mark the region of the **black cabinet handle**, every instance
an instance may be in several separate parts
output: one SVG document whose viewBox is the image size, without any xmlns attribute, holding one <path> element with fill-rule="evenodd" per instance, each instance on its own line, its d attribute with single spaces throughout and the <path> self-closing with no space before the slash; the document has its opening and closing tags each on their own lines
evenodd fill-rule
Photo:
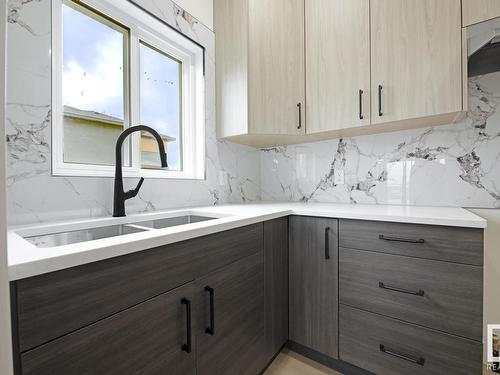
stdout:
<svg viewBox="0 0 500 375">
<path fill-rule="evenodd" d="M 425 358 L 421 357 L 417 358 L 406 354 L 404 354 L 398 351 L 392 350 L 388 348 L 384 345 L 380 343 L 379 349 L 380 347 L 380 351 L 384 353 L 404 360 L 421 366 L 424 366 L 425 362 Z"/>
<path fill-rule="evenodd" d="M 382 282 L 379 282 L 379 288 L 394 291 L 401 293 L 409 294 L 417 296 L 424 296 L 424 290 L 422 290 L 414 291 L 396 287 L 386 285 Z"/>
<path fill-rule="evenodd" d="M 301 129 L 302 125 L 302 103 L 298 102 L 300 103 L 297 104 L 298 110 L 299 119 L 297 129 Z"/>
<path fill-rule="evenodd" d="M 387 241 L 403 242 L 412 243 L 417 243 L 421 244 L 425 243 L 425 240 L 423 239 L 411 239 L 399 237 L 394 237 L 382 235 L 379 235 L 379 239 Z"/>
<path fill-rule="evenodd" d="M 182 297 L 181 304 L 186 305 L 186 327 L 187 337 L 186 344 L 182 344 L 182 351 L 184 351 L 188 353 L 191 353 L 192 345 L 191 339 L 192 333 L 192 324 L 191 319 L 192 321 L 191 310 L 191 302 L 189 299 L 183 298 Z"/>
<path fill-rule="evenodd" d="M 329 237 L 330 227 L 326 227 L 325 230 L 325 258 L 326 260 L 330 259 L 330 254 Z"/>
<path fill-rule="evenodd" d="M 379 115 L 380 117 L 383 116 L 382 109 L 382 85 L 379 85 L 378 87 L 378 91 L 379 109 Z"/>
<path fill-rule="evenodd" d="M 210 303 L 210 327 L 205 330 L 206 333 L 213 336 L 215 333 L 215 310 L 214 293 L 214 289 L 209 286 L 205 286 L 205 291 L 209 293 Z"/>
<path fill-rule="evenodd" d="M 364 118 L 363 113 L 362 102 L 363 92 L 364 94 L 363 90 L 360 89 L 359 92 L 359 119 L 363 119 Z"/>
</svg>

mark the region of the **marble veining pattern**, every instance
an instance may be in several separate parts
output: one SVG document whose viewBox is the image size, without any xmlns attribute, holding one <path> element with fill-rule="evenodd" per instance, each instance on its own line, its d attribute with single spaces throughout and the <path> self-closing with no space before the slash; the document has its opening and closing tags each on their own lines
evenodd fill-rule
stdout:
<svg viewBox="0 0 500 375">
<path fill-rule="evenodd" d="M 421 129 L 275 148 L 263 150 L 261 157 L 261 180 L 266 182 L 262 187 L 262 199 L 268 200 L 319 202 L 338 202 L 415 205 L 481 207 L 500 207 L 500 113 L 497 109 L 500 103 L 500 73 L 469 79 L 469 112 L 464 120 L 456 124 L 432 128 Z"/>
<path fill-rule="evenodd" d="M 112 210 L 113 178 L 51 177 L 51 60 L 50 56 L 51 40 L 51 0 L 9 0 L 8 33 L 8 62 L 6 139 L 8 152 L 8 204 L 9 220 L 11 224 L 22 224 L 70 218 L 104 216 L 110 215 Z M 192 206 L 253 201 L 260 199 L 260 160 L 259 151 L 235 144 L 217 141 L 215 126 L 215 42 L 214 33 L 170 0 L 136 0 L 137 4 L 151 12 L 181 32 L 206 47 L 206 181 L 180 180 L 160 180 L 150 179 L 145 182 L 138 197 L 127 202 L 127 212 L 139 212 L 183 206 Z M 133 187 L 137 179 L 125 179 L 125 188 Z"/>
<path fill-rule="evenodd" d="M 466 119 L 457 124 L 452 125 L 274 148 L 259 151 L 232 143 L 216 140 L 215 113 L 215 41 L 214 33 L 170 0 L 135 0 L 139 5 L 206 48 L 206 181 L 147 180 L 137 198 L 127 202 L 127 212 L 139 212 L 177 207 L 249 202 L 260 200 L 391 204 L 474 207 L 500 207 L 500 72 L 470 80 L 469 104 L 470 108 Z M 106 178 L 51 177 L 51 45 L 50 0 L 9 0 L 8 27 L 7 115 L 6 136 L 8 155 L 8 214 L 11 225 L 83 217 L 109 216 L 112 209 L 113 179 Z M 135 186 L 135 179 L 125 179 L 126 188 Z"/>
</svg>

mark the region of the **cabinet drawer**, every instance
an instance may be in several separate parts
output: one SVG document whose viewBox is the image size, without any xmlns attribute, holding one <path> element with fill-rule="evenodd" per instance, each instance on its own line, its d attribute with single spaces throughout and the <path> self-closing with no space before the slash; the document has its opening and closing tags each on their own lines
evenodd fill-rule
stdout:
<svg viewBox="0 0 500 375">
<path fill-rule="evenodd" d="M 482 347 L 481 343 L 409 324 L 390 318 L 349 307 L 340 304 L 340 359 L 377 374 L 390 375 L 440 375 L 444 374 L 467 375 L 482 375 Z"/>
<path fill-rule="evenodd" d="M 476 265 L 483 265 L 483 230 L 475 228 L 450 227 L 438 226 L 354 220 L 341 220 L 339 226 L 339 246 L 402 255 Z"/>
<path fill-rule="evenodd" d="M 184 297 L 191 302 L 194 290 L 193 285 L 189 284 L 180 288 L 164 294 L 84 328 L 58 339 L 22 354 L 22 375 L 93 375 L 102 374 L 111 375 L 136 374 L 147 375 L 151 374 L 196 375 L 194 343 L 190 354 L 180 349 L 187 343 L 187 305 L 181 303 Z"/>
<path fill-rule="evenodd" d="M 263 223 L 252 225 L 189 240 L 106 260 L 21 280 L 14 283 L 15 296 L 17 303 L 20 351 L 25 351 L 123 310 L 158 295 L 244 257 L 262 250 L 263 244 Z"/>
<path fill-rule="evenodd" d="M 400 256 L 360 250 L 341 248 L 339 253 L 340 285 L 340 302 L 349 305 L 458 335 L 481 341 L 482 337 L 482 305 L 483 271 L 482 267 Z"/>
</svg>

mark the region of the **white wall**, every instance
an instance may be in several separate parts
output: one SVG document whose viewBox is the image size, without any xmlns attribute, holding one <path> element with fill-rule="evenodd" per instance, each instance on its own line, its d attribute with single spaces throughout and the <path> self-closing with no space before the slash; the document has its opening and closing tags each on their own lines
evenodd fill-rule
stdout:
<svg viewBox="0 0 500 375">
<path fill-rule="evenodd" d="M 204 24 L 213 31 L 214 30 L 213 23 L 213 0 L 174 0 L 175 3 L 185 10 Z"/>
<path fill-rule="evenodd" d="M 485 232 L 484 275 L 484 328 L 483 332 L 485 336 L 487 324 L 500 324 L 500 235 L 500 209 L 471 209 L 471 211 L 487 220 L 488 226 Z M 486 342 L 486 336 L 483 338 Z"/>
<path fill-rule="evenodd" d="M 7 265 L 6 226 L 5 160 L 5 142 L 0 142 L 0 374 L 4 375 L 8 375 L 12 374 L 12 359 L 10 325 L 9 290 L 8 288 Z M 1 139 L 5 139 L 4 131 L 5 127 L 5 76 L 6 72 L 5 63 L 6 41 L 6 2 L 1 1 L 0 4 L 0 99 L 0 135 Z"/>
</svg>

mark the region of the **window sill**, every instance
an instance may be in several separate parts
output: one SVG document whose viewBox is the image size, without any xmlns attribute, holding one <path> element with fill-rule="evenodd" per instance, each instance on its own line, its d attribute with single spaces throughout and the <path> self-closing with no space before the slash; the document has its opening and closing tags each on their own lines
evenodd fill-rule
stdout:
<svg viewBox="0 0 500 375">
<path fill-rule="evenodd" d="M 184 171 L 155 170 L 151 169 L 133 169 L 129 167 L 123 167 L 122 172 L 124 178 L 138 178 L 143 177 L 146 179 L 168 179 L 191 180 L 205 180 L 205 175 L 204 171 L 196 173 L 191 173 Z M 99 166 L 98 169 L 93 169 L 73 167 L 54 168 L 52 172 L 52 176 L 57 177 L 79 177 L 102 178 L 114 178 L 115 176 L 114 166 Z"/>
</svg>

